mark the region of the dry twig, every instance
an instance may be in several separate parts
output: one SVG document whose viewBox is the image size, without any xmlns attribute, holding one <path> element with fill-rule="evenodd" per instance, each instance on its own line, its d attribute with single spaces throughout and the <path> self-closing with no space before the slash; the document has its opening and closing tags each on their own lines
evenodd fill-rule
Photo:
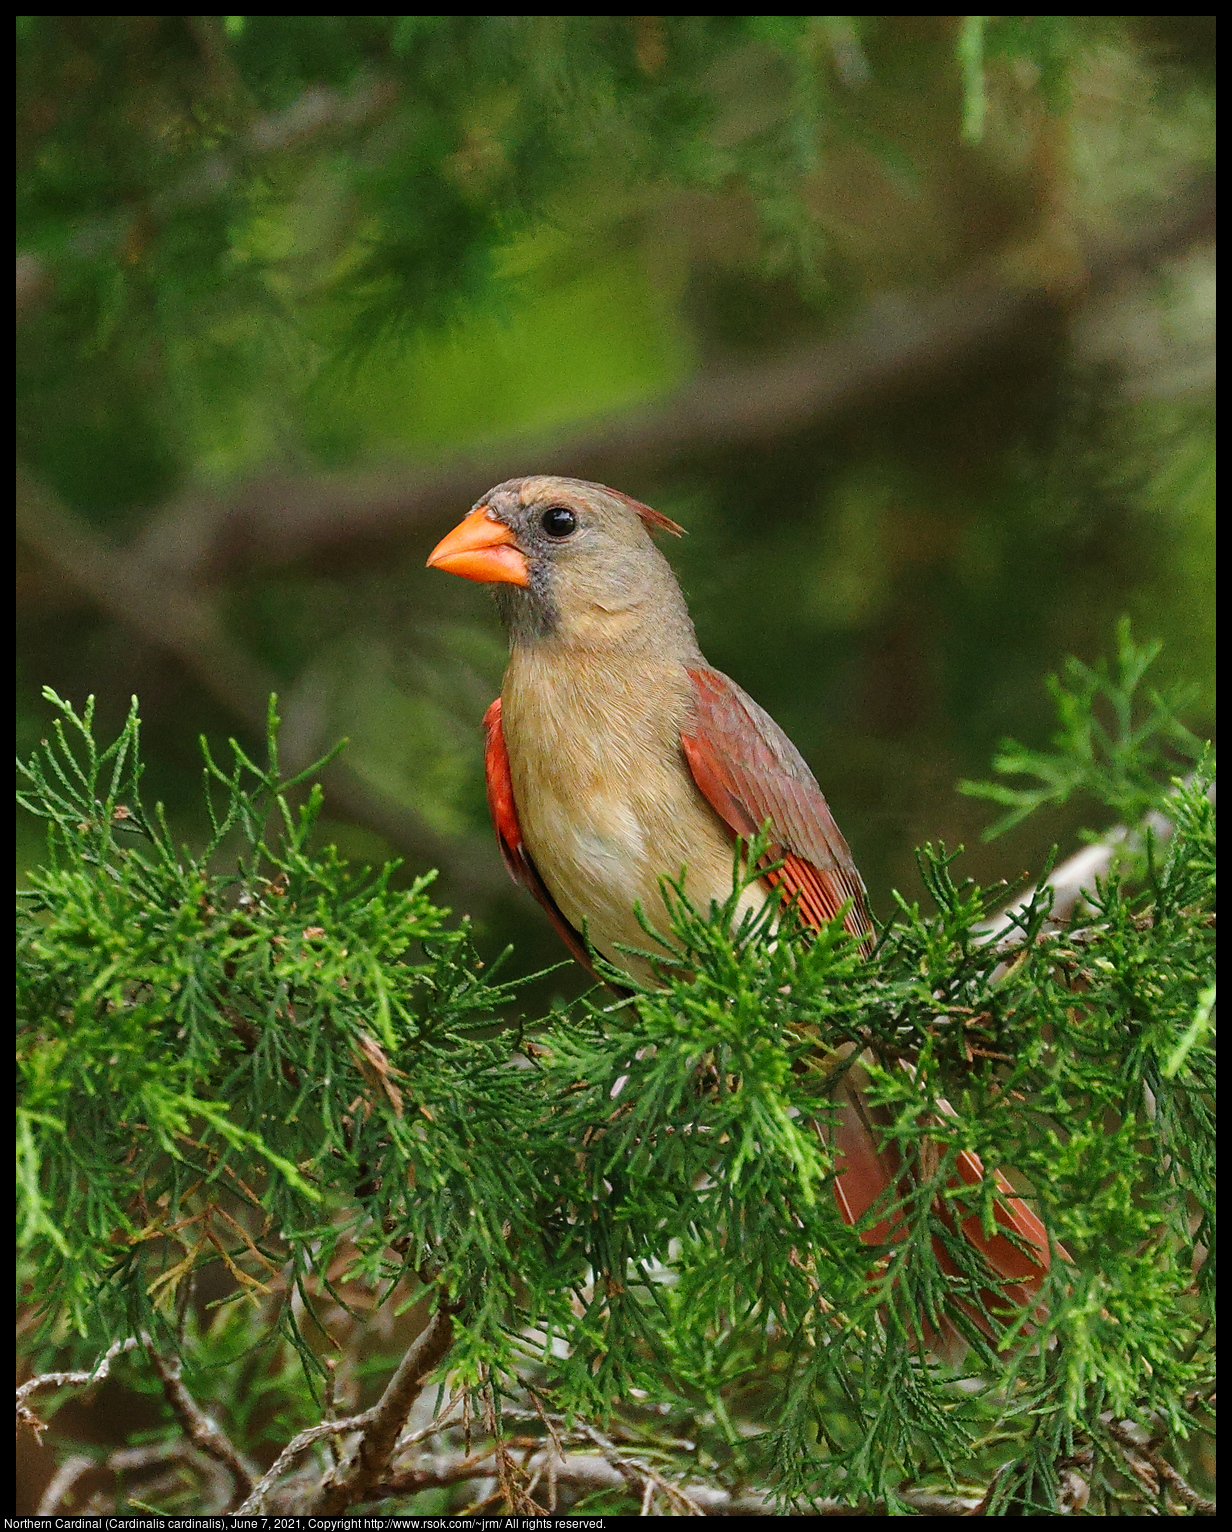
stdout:
<svg viewBox="0 0 1232 1532">
<path fill-rule="evenodd" d="M 141 1342 L 134 1336 L 112 1344 L 92 1371 L 56 1372 L 40 1374 L 29 1379 L 16 1389 L 16 1408 L 18 1425 L 26 1425 L 40 1441 L 46 1426 L 24 1402 L 33 1394 L 44 1389 L 71 1386 L 86 1387 L 103 1381 L 109 1374 L 112 1362 L 119 1356 L 136 1348 Z"/>
<path fill-rule="evenodd" d="M 178 1358 L 165 1357 L 155 1350 L 148 1336 L 143 1336 L 143 1343 L 152 1365 L 162 1382 L 165 1398 L 181 1423 L 190 1441 L 202 1452 L 227 1468 L 235 1481 L 237 1498 L 250 1494 L 260 1471 L 241 1455 L 215 1421 L 202 1410 L 183 1383 L 181 1378 L 182 1364 Z"/>
<path fill-rule="evenodd" d="M 1130 1421 L 1117 1421 L 1102 1416 L 1101 1421 L 1111 1439 L 1116 1443 L 1127 1466 L 1154 1497 L 1159 1495 L 1161 1486 L 1187 1509 L 1201 1515 L 1217 1515 L 1217 1502 L 1202 1496 L 1192 1488 L 1177 1470 L 1162 1457 L 1143 1428 Z"/>
</svg>

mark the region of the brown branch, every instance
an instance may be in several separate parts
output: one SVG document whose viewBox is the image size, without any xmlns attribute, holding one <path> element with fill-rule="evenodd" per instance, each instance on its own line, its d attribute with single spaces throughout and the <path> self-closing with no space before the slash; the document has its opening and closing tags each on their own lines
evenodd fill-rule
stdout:
<svg viewBox="0 0 1232 1532">
<path fill-rule="evenodd" d="M 268 698 L 276 688 L 276 677 L 229 641 L 212 601 L 161 570 L 115 549 L 64 506 L 54 494 L 19 467 L 17 474 L 17 531 L 22 541 L 82 592 L 99 611 L 175 657 L 203 688 L 258 735 L 264 736 Z M 487 897 L 507 883 L 486 839 L 453 840 L 438 833 L 412 809 L 385 796 L 347 766 L 334 761 L 321 775 L 330 811 L 373 828 L 398 849 L 438 866 L 444 866 L 464 891 Z M 309 763 L 291 750 L 285 763 L 289 775 Z"/>
<path fill-rule="evenodd" d="M 251 1491 L 260 1471 L 241 1455 L 215 1421 L 202 1410 L 181 1380 L 182 1365 L 179 1359 L 165 1357 L 155 1350 L 147 1335 L 144 1339 L 146 1353 L 162 1383 L 165 1398 L 182 1425 L 190 1441 L 202 1452 L 228 1469 L 236 1483 L 236 1498 L 247 1496 Z"/>
<path fill-rule="evenodd" d="M 1161 1481 L 1172 1495 L 1189 1509 L 1201 1515 L 1217 1515 L 1217 1502 L 1204 1497 L 1194 1490 L 1172 1465 L 1160 1456 L 1144 1430 L 1128 1421 L 1117 1421 L 1100 1417 L 1108 1434 L 1119 1447 L 1128 1467 L 1152 1494 L 1157 1494 Z"/>
<path fill-rule="evenodd" d="M 688 1515 L 775 1515 L 777 1510 L 769 1497 L 753 1490 L 738 1494 L 710 1484 L 690 1484 L 686 1492 L 637 1460 L 622 1457 L 619 1467 L 610 1454 L 561 1454 L 545 1449 L 526 1460 L 525 1471 L 537 1476 L 554 1467 L 556 1481 L 587 1491 L 610 1489 L 629 1491 L 644 1501 L 646 1489 L 668 1491 L 674 1513 Z M 495 1476 L 494 1447 L 479 1454 L 436 1454 L 389 1477 L 369 1493 L 369 1499 L 388 1498 Z M 975 1493 L 945 1492 L 904 1487 L 898 1497 L 922 1515 L 950 1516 L 976 1514 L 982 1498 Z M 814 1508 L 819 1514 L 851 1514 L 852 1508 L 837 1500 L 818 1502 Z M 880 1501 L 868 1508 L 867 1514 L 885 1514 L 885 1503 Z"/>
<path fill-rule="evenodd" d="M 16 1389 L 16 1408 L 18 1425 L 26 1425 L 39 1441 L 46 1425 L 24 1402 L 34 1393 L 45 1389 L 72 1386 L 86 1387 L 103 1381 L 109 1374 L 112 1362 L 119 1356 L 133 1350 L 141 1343 L 133 1336 L 113 1344 L 91 1371 L 53 1372 L 35 1375 Z"/>
<path fill-rule="evenodd" d="M 453 1319 L 463 1306 L 463 1301 L 442 1298 L 434 1316 L 404 1356 L 377 1405 L 370 1410 L 359 1441 L 347 1462 L 320 1486 L 307 1513 L 334 1517 L 364 1498 L 384 1477 L 409 1412 L 422 1390 L 427 1377 L 444 1359 L 453 1340 Z"/>
<path fill-rule="evenodd" d="M 327 561 L 334 568 L 341 554 L 371 563 L 387 558 L 467 506 L 493 483 L 525 472 L 555 472 L 616 483 L 644 477 L 706 454 L 781 439 L 879 395 L 921 380 L 1004 339 L 1042 314 L 1077 302 L 1120 277 L 1214 234 L 1214 183 L 1203 179 L 1178 194 L 1147 222 L 1095 241 L 1071 257 L 1058 278 L 1056 252 L 1041 244 L 1006 252 L 991 268 L 975 270 L 939 294 L 875 301 L 846 335 L 805 346 L 755 364 L 701 373 L 661 404 L 618 411 L 581 427 L 566 439 L 520 435 L 424 469 L 376 468 L 340 475 L 264 475 L 219 497 L 192 493 L 156 512 L 131 550 L 136 556 L 194 580 L 220 579 L 236 571 Z"/>
<path fill-rule="evenodd" d="M 92 1470 L 111 1475 L 140 1473 L 152 1468 L 183 1464 L 192 1469 L 212 1486 L 212 1498 L 201 1506 L 197 1514 L 209 1515 L 222 1513 L 231 1497 L 232 1481 L 224 1466 L 183 1440 L 150 1444 L 142 1447 L 117 1449 L 100 1461 L 81 1455 L 69 1456 L 58 1468 L 43 1493 L 36 1514 L 40 1516 L 51 1516 L 61 1510 L 64 1501 L 82 1477 Z M 164 1491 L 183 1490 L 183 1482 L 177 1479 L 173 1481 L 160 1480 L 143 1484 L 141 1490 L 143 1500 Z"/>
<path fill-rule="evenodd" d="M 630 1454 L 587 1423 L 546 1413 L 537 1403 L 536 1411 L 509 1409 L 502 1411 L 502 1420 L 540 1424 L 549 1432 L 549 1442 L 523 1436 L 504 1443 L 508 1448 L 540 1447 L 521 1465 L 532 1486 L 544 1476 L 586 1490 L 614 1489 L 628 1491 L 644 1503 L 648 1492 L 663 1494 L 674 1513 L 689 1515 L 773 1515 L 776 1508 L 768 1495 L 755 1489 L 735 1491 L 704 1482 L 685 1485 L 666 1478 L 657 1468 Z M 384 1499 L 496 1476 L 496 1444 L 479 1451 L 437 1453 L 401 1464 L 368 1492 L 369 1500 Z M 943 1491 L 904 1486 L 898 1497 L 924 1515 L 971 1515 L 982 1502 L 977 1492 Z M 448 1414 L 400 1445 L 403 1449 L 447 1427 Z M 813 1508 L 822 1514 L 849 1514 L 852 1508 L 838 1501 L 824 1501 Z M 680 1441 L 659 1441 L 658 1449 L 680 1448 L 692 1452 L 693 1444 Z M 590 1443 L 598 1452 L 568 1452 L 564 1447 L 566 1443 Z M 886 1510 L 882 1501 L 870 1509 L 878 1515 Z"/>
<path fill-rule="evenodd" d="M 333 1441 L 339 1436 L 363 1429 L 374 1420 L 379 1404 L 357 1415 L 340 1419 L 326 1419 L 321 1423 L 298 1433 L 282 1450 L 275 1461 L 255 1486 L 248 1499 L 236 1514 L 264 1514 L 266 1499 L 273 1487 L 298 1456 L 318 1441 L 326 1439 Z M 399 1448 L 406 1448 L 441 1432 L 453 1424 L 451 1417 L 456 1406 L 456 1399 L 447 1406 L 445 1412 L 424 1429 L 400 1441 Z"/>
<path fill-rule="evenodd" d="M 641 1497 L 647 1489 L 662 1488 L 672 1496 L 673 1510 L 686 1515 L 773 1514 L 769 1501 L 757 1494 L 738 1495 L 719 1487 L 704 1484 L 690 1485 L 686 1493 L 643 1463 L 622 1457 L 623 1471 L 608 1454 L 559 1454 L 551 1448 L 534 1453 L 522 1467 L 534 1480 L 554 1465 L 556 1481 L 587 1491 L 607 1489 L 634 1490 Z M 441 1488 L 472 1480 L 495 1477 L 494 1446 L 469 1456 L 442 1454 L 429 1457 L 385 1479 L 369 1493 L 369 1499 L 390 1498 L 432 1488 Z"/>
<path fill-rule="evenodd" d="M 371 1421 L 375 1412 L 374 1408 L 357 1415 L 340 1419 L 326 1420 L 316 1426 L 301 1431 L 282 1449 L 275 1461 L 254 1486 L 248 1498 L 236 1511 L 235 1515 L 264 1515 L 267 1496 L 281 1477 L 289 1468 L 296 1458 L 318 1441 L 332 1438 L 365 1428 Z"/>
</svg>

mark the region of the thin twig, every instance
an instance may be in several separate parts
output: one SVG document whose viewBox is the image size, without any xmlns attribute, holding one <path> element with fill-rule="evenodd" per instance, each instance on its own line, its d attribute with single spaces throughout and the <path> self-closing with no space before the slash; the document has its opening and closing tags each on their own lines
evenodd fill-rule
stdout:
<svg viewBox="0 0 1232 1532">
<path fill-rule="evenodd" d="M 272 1465 L 255 1484 L 248 1498 L 236 1511 L 235 1515 L 263 1515 L 266 1496 L 274 1485 L 300 1455 L 318 1441 L 363 1429 L 374 1420 L 377 1406 L 354 1416 L 326 1421 L 297 1433 L 282 1450 Z"/>
<path fill-rule="evenodd" d="M 464 1301 L 442 1299 L 429 1324 L 407 1351 L 364 1427 L 354 1451 L 340 1470 L 326 1479 L 314 1498 L 310 1513 L 324 1516 L 337 1515 L 361 1499 L 383 1478 L 410 1410 L 422 1390 L 426 1378 L 446 1356 L 453 1339 L 453 1316 L 461 1310 Z"/>
<path fill-rule="evenodd" d="M 635 1461 L 623 1455 L 612 1442 L 591 1426 L 580 1422 L 579 1428 L 583 1434 L 598 1446 L 611 1463 L 623 1474 L 635 1490 L 641 1489 L 645 1481 L 650 1481 L 663 1492 L 671 1505 L 689 1515 L 705 1515 L 704 1510 L 691 1494 L 665 1478 L 647 1464 Z"/>
<path fill-rule="evenodd" d="M 554 1468 L 557 1481 L 587 1491 L 607 1489 L 630 1490 L 640 1499 L 647 1487 L 662 1490 L 665 1482 L 656 1474 L 643 1472 L 644 1466 L 627 1460 L 623 1471 L 605 1455 L 595 1454 L 558 1454 L 550 1446 L 528 1458 L 523 1471 L 532 1476 L 531 1483 Z M 446 1454 L 432 1456 L 391 1476 L 369 1491 L 369 1499 L 390 1498 L 432 1488 L 445 1488 L 468 1480 L 494 1477 L 494 1446 L 469 1456 Z M 689 1487 L 687 1515 L 771 1514 L 771 1506 L 764 1497 L 754 1494 L 738 1495 L 716 1486 L 700 1484 Z M 470 1506 L 466 1514 L 473 1514 L 476 1507 Z"/>
<path fill-rule="evenodd" d="M 318 1425 L 301 1431 L 283 1448 L 273 1464 L 255 1485 L 249 1497 L 236 1514 L 263 1514 L 266 1496 L 296 1458 L 318 1441 L 362 1430 L 375 1421 L 380 1406 L 379 1402 L 367 1410 L 343 1419 L 326 1419 Z M 444 1413 L 423 1430 L 401 1439 L 397 1450 L 404 1449 L 438 1433 L 453 1423 L 448 1419 L 460 1401 L 457 1397 L 447 1405 Z"/>
<path fill-rule="evenodd" d="M 182 1438 L 173 1441 L 152 1443 L 138 1447 L 116 1449 L 101 1461 L 79 1454 L 72 1455 L 59 1466 L 45 1490 L 37 1510 L 38 1516 L 52 1516 L 62 1508 L 64 1500 L 83 1476 L 92 1469 L 111 1475 L 140 1473 L 151 1468 L 182 1463 L 193 1469 L 204 1479 L 213 1482 L 213 1494 L 209 1502 L 200 1508 L 201 1514 L 216 1514 L 224 1510 L 232 1494 L 232 1481 L 228 1466 Z M 153 1486 L 145 1485 L 142 1494 L 152 1494 Z"/>
<path fill-rule="evenodd" d="M 18 1423 L 26 1425 L 41 1441 L 41 1433 L 48 1428 L 24 1402 L 29 1396 L 44 1389 L 71 1386 L 87 1386 L 101 1382 L 108 1376 L 113 1361 L 119 1356 L 136 1348 L 141 1343 L 135 1336 L 113 1343 L 92 1371 L 56 1372 L 35 1375 L 16 1389 L 16 1407 Z"/>
<path fill-rule="evenodd" d="M 524 1471 L 536 1477 L 554 1468 L 558 1482 L 586 1492 L 607 1489 L 631 1491 L 643 1504 L 647 1489 L 667 1494 L 672 1508 L 690 1515 L 776 1515 L 771 1499 L 755 1491 L 737 1494 L 715 1485 L 695 1484 L 685 1493 L 644 1464 L 608 1450 L 592 1454 L 559 1454 L 549 1447 L 526 1460 Z M 390 1498 L 453 1485 L 473 1479 L 492 1478 L 494 1447 L 469 1455 L 438 1454 L 402 1469 L 369 1490 L 369 1499 Z M 977 1514 L 983 1500 L 975 1493 L 937 1491 L 903 1487 L 897 1497 L 921 1514 L 944 1516 Z M 821 1513 L 841 1513 L 851 1509 L 837 1500 L 819 1501 L 814 1508 Z M 869 1509 L 882 1514 L 886 1505 L 879 1501 Z M 465 1513 L 471 1517 L 479 1507 L 471 1505 Z M 500 1491 L 480 1504 L 500 1497 Z M 576 1434 L 587 1435 L 584 1426 Z"/>
<path fill-rule="evenodd" d="M 225 1466 L 235 1479 L 236 1499 L 250 1494 L 260 1471 L 242 1456 L 216 1422 L 202 1410 L 181 1380 L 182 1364 L 179 1358 L 166 1357 L 155 1350 L 148 1336 L 143 1336 L 146 1352 L 163 1385 L 164 1396 L 181 1423 L 189 1439 L 204 1453 Z"/>
<path fill-rule="evenodd" d="M 400 1452 L 429 1438 L 440 1434 L 458 1423 L 451 1417 L 461 1401 L 456 1397 L 448 1402 L 443 1413 L 435 1418 L 427 1427 L 408 1435 L 400 1437 L 396 1451 Z"/>
<path fill-rule="evenodd" d="M 175 1464 L 182 1464 L 192 1469 L 212 1485 L 212 1497 L 199 1507 L 198 1514 L 211 1515 L 223 1512 L 233 1497 L 233 1482 L 228 1467 L 184 1440 L 154 1443 L 142 1447 L 117 1449 L 110 1454 L 101 1466 L 108 1472 L 116 1475 L 139 1473 L 153 1467 Z M 162 1481 L 146 1482 L 140 1487 L 143 1500 L 156 1494 Z"/>
<path fill-rule="evenodd" d="M 36 1514 L 41 1517 L 54 1515 L 60 1508 L 63 1501 L 84 1474 L 99 1466 L 94 1459 L 83 1455 L 71 1455 L 60 1464 L 46 1488 L 38 1506 Z"/>
<path fill-rule="evenodd" d="M 1162 1481 L 1176 1498 L 1189 1509 L 1203 1515 L 1217 1515 L 1217 1503 L 1202 1496 L 1190 1486 L 1174 1467 L 1161 1457 L 1150 1440 L 1138 1440 L 1133 1422 L 1101 1419 L 1109 1436 L 1117 1443 L 1128 1466 L 1152 1493 L 1158 1493 L 1158 1481 Z M 1148 1473 L 1143 1472 L 1144 1464 L 1150 1469 Z"/>
</svg>

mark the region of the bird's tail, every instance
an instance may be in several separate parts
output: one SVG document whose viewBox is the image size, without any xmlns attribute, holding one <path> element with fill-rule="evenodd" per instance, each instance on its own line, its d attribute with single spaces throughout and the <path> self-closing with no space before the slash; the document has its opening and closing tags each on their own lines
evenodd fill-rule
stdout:
<svg viewBox="0 0 1232 1532">
<path fill-rule="evenodd" d="M 833 1130 L 833 1145 L 839 1170 L 833 1189 L 843 1220 L 853 1226 L 880 1205 L 885 1214 L 860 1232 L 864 1243 L 882 1245 L 903 1240 L 909 1231 L 903 1203 L 911 1195 L 909 1172 L 893 1144 L 884 1142 L 890 1114 L 869 1106 L 860 1087 L 868 1078 L 858 1063 L 849 1070 L 834 1098 L 838 1111 Z M 958 1220 L 958 1227 L 968 1244 L 984 1257 L 997 1283 L 981 1293 L 981 1306 L 963 1303 L 962 1308 L 988 1336 L 994 1334 L 990 1313 L 1027 1308 L 1050 1269 L 1053 1250 L 1045 1227 L 1000 1171 L 993 1171 L 996 1194 L 993 1205 L 997 1229 L 988 1235 L 978 1212 Z M 971 1151 L 960 1152 L 950 1186 L 979 1186 L 988 1175 L 979 1157 Z M 924 1334 L 925 1344 L 956 1359 L 963 1349 L 951 1325 L 945 1337 Z M 959 1277 L 957 1265 L 938 1237 L 933 1244 L 941 1269 L 949 1276 Z M 949 1205 L 937 1205 L 937 1213 L 952 1229 L 956 1221 Z M 941 1102 L 941 1112 L 951 1113 L 948 1103 Z"/>
</svg>

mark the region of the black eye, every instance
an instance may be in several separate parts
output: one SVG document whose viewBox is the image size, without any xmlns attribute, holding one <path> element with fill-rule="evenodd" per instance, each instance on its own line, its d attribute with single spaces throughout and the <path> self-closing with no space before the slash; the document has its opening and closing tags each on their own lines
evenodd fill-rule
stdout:
<svg viewBox="0 0 1232 1532">
<path fill-rule="evenodd" d="M 578 524 L 576 514 L 565 507 L 558 506 L 550 508 L 543 513 L 540 524 L 550 536 L 556 538 L 564 538 L 570 536 L 576 529 Z"/>
</svg>

